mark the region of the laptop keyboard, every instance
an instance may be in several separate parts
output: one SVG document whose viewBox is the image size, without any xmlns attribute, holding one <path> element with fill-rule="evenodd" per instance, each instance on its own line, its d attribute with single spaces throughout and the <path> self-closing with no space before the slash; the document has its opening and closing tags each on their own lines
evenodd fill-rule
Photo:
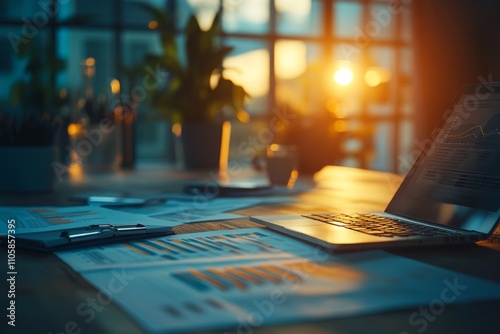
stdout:
<svg viewBox="0 0 500 334">
<path fill-rule="evenodd" d="M 304 215 L 304 217 L 323 222 L 329 224 L 346 228 L 367 234 L 386 237 L 392 237 L 397 236 L 401 237 L 420 236 L 429 236 L 456 235 L 460 233 L 440 229 L 428 226 L 418 224 L 414 224 L 396 219 L 373 214 L 313 214 L 311 215 Z"/>
</svg>

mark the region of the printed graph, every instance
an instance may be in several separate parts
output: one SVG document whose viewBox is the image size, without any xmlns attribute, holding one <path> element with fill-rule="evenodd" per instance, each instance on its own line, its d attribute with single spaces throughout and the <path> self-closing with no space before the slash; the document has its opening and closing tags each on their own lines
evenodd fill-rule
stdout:
<svg viewBox="0 0 500 334">
<path fill-rule="evenodd" d="M 467 129 L 458 133 L 450 133 L 445 136 L 448 141 L 459 141 L 467 143 L 486 142 L 500 141 L 500 129 L 496 128 L 490 131 L 485 131 L 481 125 L 474 125 Z"/>
<path fill-rule="evenodd" d="M 460 114 L 455 115 L 452 123 L 445 133 L 443 143 L 466 146 L 470 146 L 476 148 L 500 148 L 500 113 L 493 109 L 485 108 L 484 110 L 480 110 L 466 118 L 460 117 Z"/>
<path fill-rule="evenodd" d="M 264 285 L 273 285 L 278 286 L 284 284 L 294 284 L 302 282 L 303 278 L 298 272 L 287 267 L 274 265 L 257 265 L 253 266 L 242 266 L 218 268 L 210 267 L 203 270 L 193 269 L 181 272 L 172 273 L 172 277 L 198 291 L 199 292 L 212 292 L 215 290 L 226 292 L 237 290 L 241 291 L 245 291 L 253 287 Z"/>
<path fill-rule="evenodd" d="M 273 247 L 270 243 L 258 239 L 266 236 L 258 232 L 251 232 L 249 233 L 231 234 L 225 235 L 193 238 L 171 239 L 154 239 L 122 244 L 127 248 L 143 256 L 158 256 L 174 260 L 187 257 L 191 255 L 201 256 L 215 253 L 233 255 L 268 253 L 276 252 L 277 248 Z"/>
<path fill-rule="evenodd" d="M 239 256 L 244 257 L 257 255 L 264 256 L 283 252 L 283 241 L 280 247 L 275 246 L 277 235 L 267 231 L 259 232 L 254 230 L 246 232 L 230 232 L 226 234 L 199 236 L 195 237 L 187 235 L 148 239 L 107 246 L 84 249 L 80 250 L 80 258 L 86 259 L 87 264 L 95 266 L 112 265 L 120 261 L 131 264 L 136 263 L 140 265 L 145 263 L 187 260 L 200 260 L 221 257 Z M 290 252 L 301 247 L 292 239 L 287 247 Z"/>
<path fill-rule="evenodd" d="M 95 211 L 87 210 L 76 211 L 62 212 L 57 210 L 37 209 L 28 211 L 41 218 L 45 221 L 50 224 L 64 224 L 73 223 L 78 220 L 82 218 L 92 219 L 93 218 L 99 219 L 102 217 L 96 217 L 99 213 Z"/>
<path fill-rule="evenodd" d="M 283 262 L 280 264 L 267 264 L 245 265 L 218 267 L 209 267 L 202 269 L 192 269 L 171 273 L 172 277 L 183 284 L 190 287 L 198 292 L 206 293 L 239 291 L 243 292 L 253 288 L 301 284 L 310 279 L 320 279 L 330 280 L 334 279 L 338 282 L 354 282 L 364 279 L 364 275 L 359 271 L 342 265 L 334 264 L 320 264 L 305 260 L 299 261 Z"/>
</svg>

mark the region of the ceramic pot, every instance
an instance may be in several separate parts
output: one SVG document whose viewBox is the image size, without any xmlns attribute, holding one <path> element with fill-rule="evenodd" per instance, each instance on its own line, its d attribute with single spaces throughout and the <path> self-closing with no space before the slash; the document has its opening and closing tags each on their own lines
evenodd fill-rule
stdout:
<svg viewBox="0 0 500 334">
<path fill-rule="evenodd" d="M 204 169 L 215 169 L 219 168 L 219 165 L 221 153 L 221 145 L 223 129 L 221 124 L 187 123 L 182 124 L 181 142 L 183 154 L 184 168 L 189 170 Z"/>
</svg>

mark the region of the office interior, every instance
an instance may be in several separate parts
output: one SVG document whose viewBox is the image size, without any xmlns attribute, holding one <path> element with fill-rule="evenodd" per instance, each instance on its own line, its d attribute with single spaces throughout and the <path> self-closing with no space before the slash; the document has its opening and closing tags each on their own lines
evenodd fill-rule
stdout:
<svg viewBox="0 0 500 334">
<path fill-rule="evenodd" d="M 403 177 L 407 174 L 462 86 L 500 81 L 500 20 L 500 2 L 493 0 L 83 0 L 1 0 L 0 5 L 0 174 L 0 206 L 61 206 L 82 205 L 92 195 L 147 198 L 164 191 L 182 192 L 186 181 L 253 182 L 255 187 L 270 181 L 265 160 L 271 149 L 282 149 L 296 157 L 293 177 L 284 183 L 294 195 L 314 185 L 330 186 L 340 199 L 348 182 L 364 182 L 372 174 L 359 174 L 359 180 L 344 170 L 380 173 L 377 189 L 389 190 L 389 194 L 370 194 L 364 202 L 355 198 L 365 191 L 360 184 L 349 190 L 352 210 L 384 209 Z M 231 47 L 209 79 L 213 87 L 222 77 L 245 89 L 244 103 L 236 109 L 229 104 L 212 113 L 209 123 L 223 124 L 222 144 L 214 159 L 216 165 L 188 166 L 181 136 L 188 130 L 181 117 L 172 117 L 161 98 L 176 76 L 164 66 L 172 55 L 184 66 L 191 60 L 186 46 L 189 24 L 194 16 L 203 32 L 209 31 L 215 19 L 221 22 L 214 44 Z M 498 233 L 491 242 L 473 248 L 409 250 L 404 256 L 471 275 L 488 266 L 488 272 L 477 276 L 498 282 Z M 357 332 L 417 331 L 424 328 L 407 321 L 411 311 L 398 314 L 362 315 L 365 325 L 354 318 L 323 323 L 287 324 L 251 328 L 250 332 L 273 333 L 297 331 L 352 333 Z M 474 312 L 474 305 L 459 307 L 425 324 L 425 332 L 485 330 L 497 326 L 491 307 L 498 307 L 498 299 L 482 303 Z M 67 327 L 65 332 L 140 333 L 144 331 L 114 306 L 103 313 L 124 322 L 114 328 L 103 318 L 79 328 Z M 39 256 L 19 249 L 20 259 L 37 276 Z M 321 211 L 323 202 L 302 207 L 281 205 L 264 213 L 289 213 L 311 207 Z M 49 319 L 41 328 L 45 331 L 63 330 L 66 317 Z M 193 232 L 227 228 L 224 223 L 177 231 Z M 20 281 L 25 290 L 19 304 L 28 302 L 33 282 Z M 32 179 L 33 169 L 49 177 L 39 188 Z M 34 158 L 48 145 L 54 154 L 42 161 Z M 177 50 L 166 49 L 162 36 L 173 36 Z M 26 158 L 12 150 L 27 146 L 34 148 Z M 478 317 L 485 313 L 484 325 L 465 318 L 471 313 Z M 59 260 L 50 257 L 49 268 L 58 270 Z M 258 207 L 241 212 L 248 216 L 260 214 Z M 346 180 L 327 179 L 331 167 L 339 168 L 332 175 Z M 196 138 L 201 143 L 210 141 L 200 130 Z M 231 227 L 254 227 L 243 221 Z M 38 295 L 36 304 L 39 308 L 46 296 Z M 39 273 L 45 283 L 53 274 Z M 54 282 L 66 282 L 63 274 L 58 275 Z M 164 63 L 151 62 L 152 57 L 162 58 Z M 63 305 L 47 304 L 62 312 Z M 16 160 L 30 171 L 14 166 Z M 475 256 L 483 256 L 481 263 L 475 263 Z M 79 300 L 74 295 L 70 308 Z M 227 331 L 241 332 L 240 326 Z M 34 321 L 45 321 L 36 315 Z M 64 300 L 62 291 L 57 300 Z"/>
<path fill-rule="evenodd" d="M 245 160 L 245 140 L 263 129 L 276 112 L 297 115 L 296 121 L 279 131 L 259 139 L 259 148 L 274 142 L 302 145 L 304 172 L 315 172 L 325 165 L 336 164 L 405 174 L 408 170 L 408 158 L 428 137 L 461 85 L 494 80 L 498 74 L 495 12 L 499 9 L 493 0 L 474 4 L 468 1 L 453 2 L 403 1 L 260 1 L 147 1 L 151 5 L 169 14 L 180 46 L 183 42 L 183 30 L 191 13 L 195 13 L 206 30 L 217 11 L 222 10 L 221 42 L 234 48 L 224 60 L 225 76 L 242 85 L 249 95 L 243 113 L 229 116 L 233 126 L 230 155 L 232 159 Z M 45 88 L 57 94 L 55 106 L 49 107 L 65 119 L 62 137 L 77 136 L 82 122 L 86 122 L 85 101 L 91 99 L 95 107 L 116 113 L 117 102 L 135 105 L 133 156 L 126 158 L 126 165 L 149 161 L 174 161 L 179 159 L 172 142 L 179 129 L 150 103 L 147 88 L 132 74 L 134 69 L 146 67 L 146 54 L 162 54 L 155 19 L 132 1 L 86 2 L 75 1 L 19 2 L 3 1 L 2 6 L 2 91 L 0 97 L 3 115 L 27 113 L 14 92 L 15 83 L 33 75 L 26 70 L 27 57 L 22 55 L 22 47 L 31 39 L 36 54 L 54 58 L 40 74 Z M 69 138 L 62 138 L 60 155 L 66 157 Z M 326 146 L 324 150 L 317 150 L 319 142 Z M 39 109 L 44 107 L 29 106 L 25 109 Z M 142 77 L 152 76 L 143 70 Z"/>
</svg>

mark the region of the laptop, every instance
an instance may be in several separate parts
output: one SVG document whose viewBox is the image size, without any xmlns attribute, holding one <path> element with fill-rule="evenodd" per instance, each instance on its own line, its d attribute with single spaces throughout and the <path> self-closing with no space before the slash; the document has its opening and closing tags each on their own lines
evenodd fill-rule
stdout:
<svg viewBox="0 0 500 334">
<path fill-rule="evenodd" d="M 255 216 L 250 219 L 272 229 L 335 251 L 448 244 L 471 243 L 488 238 L 494 231 L 500 220 L 500 83 L 482 83 L 463 87 L 433 133 L 428 143 L 423 149 L 384 212 L 373 212 L 354 214 L 330 214 L 314 213 L 303 215 L 281 215 Z"/>
</svg>

